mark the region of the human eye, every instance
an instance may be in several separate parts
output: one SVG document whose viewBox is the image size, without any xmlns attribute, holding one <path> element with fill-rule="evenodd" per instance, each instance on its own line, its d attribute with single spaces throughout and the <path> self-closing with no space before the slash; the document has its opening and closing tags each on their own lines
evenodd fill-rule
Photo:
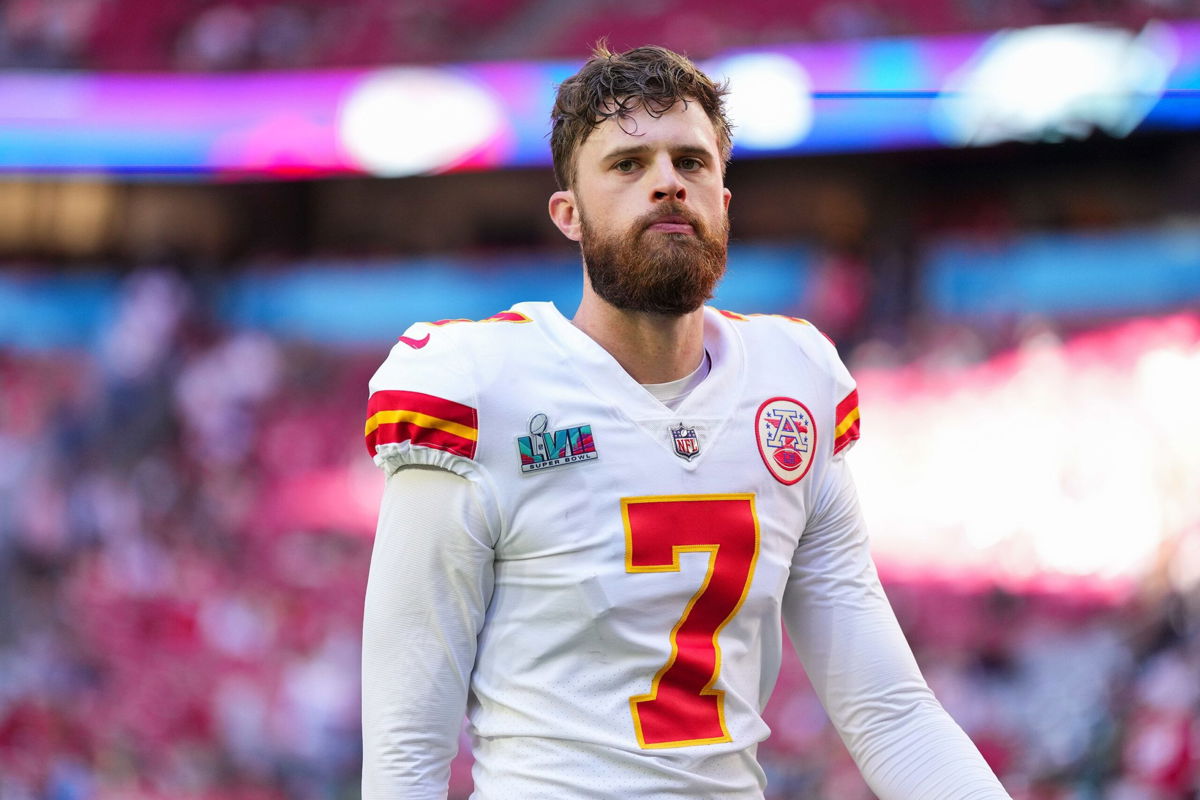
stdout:
<svg viewBox="0 0 1200 800">
<path fill-rule="evenodd" d="M 613 169 L 621 173 L 631 173 L 636 169 L 637 163 L 632 159 L 625 158 L 613 164 Z"/>
<path fill-rule="evenodd" d="M 689 156 L 679 159 L 678 165 L 681 170 L 688 171 L 696 171 L 702 169 L 704 165 L 702 161 L 698 158 Z"/>
</svg>

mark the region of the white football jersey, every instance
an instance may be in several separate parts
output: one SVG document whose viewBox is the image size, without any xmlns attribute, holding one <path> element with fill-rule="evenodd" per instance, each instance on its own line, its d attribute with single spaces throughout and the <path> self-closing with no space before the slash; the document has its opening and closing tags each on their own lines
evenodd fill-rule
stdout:
<svg viewBox="0 0 1200 800">
<path fill-rule="evenodd" d="M 754 752 L 769 731 L 761 716 L 781 662 L 781 617 L 795 553 L 832 465 L 859 434 L 855 385 L 829 341 L 807 321 L 779 316 L 746 316 L 705 307 L 705 344 L 712 372 L 673 412 L 632 379 L 611 356 L 548 303 L 523 303 L 488 320 L 418 323 L 406 332 L 371 382 L 366 442 L 377 463 L 390 472 L 410 464 L 441 467 L 473 481 L 484 501 L 494 559 L 494 587 L 478 639 L 468 710 L 475 757 L 476 794 L 484 798 L 685 797 L 760 798 L 765 781 Z"/>
</svg>

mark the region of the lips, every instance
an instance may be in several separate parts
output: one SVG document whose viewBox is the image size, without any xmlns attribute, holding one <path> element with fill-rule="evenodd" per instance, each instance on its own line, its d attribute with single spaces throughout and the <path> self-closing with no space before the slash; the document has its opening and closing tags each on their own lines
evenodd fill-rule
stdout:
<svg viewBox="0 0 1200 800">
<path fill-rule="evenodd" d="M 667 233 L 672 233 L 695 234 L 695 228 L 687 218 L 681 215 L 666 215 L 653 220 L 647 227 L 647 229 Z"/>
</svg>

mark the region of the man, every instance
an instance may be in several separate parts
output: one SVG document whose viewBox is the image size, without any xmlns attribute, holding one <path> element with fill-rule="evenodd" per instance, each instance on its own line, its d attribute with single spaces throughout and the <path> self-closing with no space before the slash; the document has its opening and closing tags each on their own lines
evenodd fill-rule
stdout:
<svg viewBox="0 0 1200 800">
<path fill-rule="evenodd" d="M 553 116 L 552 149 L 560 190 L 550 197 L 553 224 L 582 247 L 586 276 L 581 306 L 570 321 L 547 303 L 523 303 L 486 321 L 425 323 L 410 327 L 372 380 L 367 447 L 388 476 L 366 595 L 363 674 L 364 798 L 444 798 L 464 708 L 469 716 L 477 798 L 762 798 L 765 781 L 754 753 L 769 731 L 760 716 L 780 668 L 782 620 L 825 707 L 872 788 L 884 800 L 1008 798 L 969 740 L 940 707 L 925 685 L 878 582 L 844 455 L 858 436 L 857 391 L 831 344 L 802 319 L 745 316 L 703 307 L 725 267 L 729 194 L 722 178 L 731 147 L 721 90 L 684 58 L 659 47 L 614 54 L 602 48 L 559 89 Z"/>
</svg>

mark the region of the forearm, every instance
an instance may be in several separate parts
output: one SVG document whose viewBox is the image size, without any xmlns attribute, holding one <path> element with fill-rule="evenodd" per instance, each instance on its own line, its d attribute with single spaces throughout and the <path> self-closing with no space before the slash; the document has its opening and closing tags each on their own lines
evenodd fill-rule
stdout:
<svg viewBox="0 0 1200 800">
<path fill-rule="evenodd" d="M 881 800 L 1001 800 L 1009 797 L 968 737 L 943 709 L 926 684 L 881 587 L 871 559 L 857 499 L 843 463 L 830 466 L 832 479 L 820 513 L 801 539 L 784 600 L 785 619 L 799 655 L 822 702 L 866 780 Z"/>
<path fill-rule="evenodd" d="M 826 608 L 827 620 L 817 623 L 826 634 L 814 634 L 811 626 L 797 626 L 792 635 L 800 654 L 833 722 L 868 784 L 881 800 L 997 800 L 1008 797 L 970 739 L 940 705 L 924 681 L 885 599 L 882 605 L 868 603 L 865 608 Z"/>
<path fill-rule="evenodd" d="M 492 590 L 491 551 L 485 538 L 471 532 L 485 528 L 467 480 L 439 469 L 407 468 L 389 478 L 382 506 L 364 605 L 362 680 L 363 765 L 363 800 L 445 800 L 450 763 L 456 752 L 476 649 L 476 638 Z"/>
</svg>

